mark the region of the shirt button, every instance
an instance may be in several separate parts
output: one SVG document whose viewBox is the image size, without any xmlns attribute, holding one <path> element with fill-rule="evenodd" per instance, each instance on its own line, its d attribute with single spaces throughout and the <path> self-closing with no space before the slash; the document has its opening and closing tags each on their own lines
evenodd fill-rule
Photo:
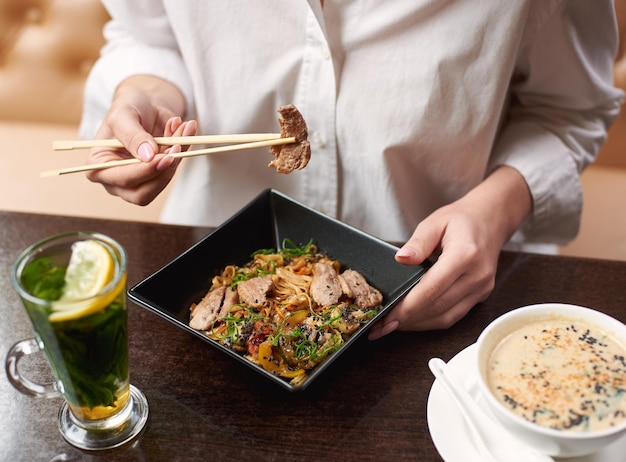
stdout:
<svg viewBox="0 0 626 462">
<path fill-rule="evenodd" d="M 324 45 L 324 46 L 321 47 L 320 52 L 321 57 L 326 60 L 330 59 L 331 55 L 330 51 L 328 47 Z"/>
<path fill-rule="evenodd" d="M 314 148 L 324 148 L 326 145 L 324 138 L 322 136 L 319 131 L 314 131 L 311 135 L 309 139 L 309 140 L 311 144 Z"/>
</svg>

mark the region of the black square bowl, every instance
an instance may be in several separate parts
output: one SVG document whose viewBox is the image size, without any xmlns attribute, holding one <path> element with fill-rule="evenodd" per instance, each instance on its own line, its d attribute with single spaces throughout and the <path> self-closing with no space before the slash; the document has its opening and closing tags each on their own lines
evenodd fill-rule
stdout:
<svg viewBox="0 0 626 462">
<path fill-rule="evenodd" d="M 397 303 L 399 299 L 419 281 L 427 269 L 427 265 L 407 266 L 398 264 L 394 259 L 396 247 L 299 203 L 279 192 L 268 188 L 227 221 L 172 261 L 130 289 L 128 293 L 131 300 L 210 344 L 290 391 L 303 390 L 375 322 Z M 349 338 L 342 347 L 309 372 L 308 378 L 297 386 L 290 384 L 288 380 L 274 375 L 200 332 L 189 327 L 190 305 L 199 301 L 208 291 L 212 277 L 220 273 L 225 266 L 232 264 L 241 266 L 250 260 L 252 253 L 259 249 L 271 248 L 280 249 L 286 237 L 301 246 L 312 239 L 320 251 L 339 261 L 344 269 L 353 269 L 361 273 L 369 283 L 383 293 L 383 307 L 376 316 L 366 323 Z"/>
</svg>

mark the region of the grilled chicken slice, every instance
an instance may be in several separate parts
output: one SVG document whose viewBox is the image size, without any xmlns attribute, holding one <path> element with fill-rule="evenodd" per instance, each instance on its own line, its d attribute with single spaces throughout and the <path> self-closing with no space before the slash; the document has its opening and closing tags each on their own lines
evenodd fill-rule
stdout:
<svg viewBox="0 0 626 462">
<path fill-rule="evenodd" d="M 231 307 L 239 302 L 239 297 L 237 291 L 232 289 L 228 286 L 225 292 L 224 298 L 218 317 L 222 317 L 227 315 Z"/>
<path fill-rule="evenodd" d="M 227 286 L 221 286 L 207 293 L 199 303 L 191 306 L 191 317 L 189 326 L 197 330 L 209 330 L 212 326 L 215 320 L 219 317 Z"/>
<path fill-rule="evenodd" d="M 267 303 L 267 295 L 272 286 L 272 275 L 263 276 L 254 278 L 241 282 L 237 283 L 237 290 L 240 301 L 252 308 L 259 308 L 265 306 Z"/>
<path fill-rule="evenodd" d="M 296 137 L 296 143 L 272 146 L 269 153 L 276 157 L 267 166 L 275 168 L 277 172 L 287 174 L 297 169 L 302 169 L 308 164 L 311 154 L 310 144 L 308 140 L 308 131 L 306 123 L 301 114 L 295 106 L 290 104 L 279 107 L 278 111 L 281 116 L 279 120 L 281 131 L 281 138 L 285 138 Z"/>
<path fill-rule="evenodd" d="M 362 308 L 367 309 L 374 308 L 382 303 L 382 295 L 380 291 L 370 286 L 362 275 L 357 271 L 348 269 L 339 276 L 339 280 L 343 291 L 349 298 L 354 298 L 357 305 Z"/>
<path fill-rule="evenodd" d="M 309 290 L 311 296 L 316 303 L 321 306 L 326 306 L 336 304 L 342 295 L 342 291 L 338 274 L 330 264 L 322 262 L 314 263 L 313 270 L 313 278 Z"/>
</svg>

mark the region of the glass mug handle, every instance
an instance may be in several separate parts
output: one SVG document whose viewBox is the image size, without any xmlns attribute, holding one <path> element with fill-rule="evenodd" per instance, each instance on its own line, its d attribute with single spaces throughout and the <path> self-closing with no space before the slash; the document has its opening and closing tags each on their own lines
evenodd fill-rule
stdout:
<svg viewBox="0 0 626 462">
<path fill-rule="evenodd" d="M 6 370 L 9 381 L 20 392 L 27 395 L 42 398 L 54 398 L 62 396 L 58 382 L 46 384 L 40 384 L 33 382 L 20 374 L 18 368 L 18 363 L 21 358 L 27 355 L 36 353 L 42 350 L 38 342 L 35 338 L 31 338 L 17 342 L 10 349 L 6 358 Z"/>
</svg>

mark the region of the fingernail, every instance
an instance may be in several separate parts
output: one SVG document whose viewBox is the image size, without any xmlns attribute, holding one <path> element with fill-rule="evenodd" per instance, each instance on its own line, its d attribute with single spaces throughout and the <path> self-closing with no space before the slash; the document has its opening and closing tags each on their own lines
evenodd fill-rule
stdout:
<svg viewBox="0 0 626 462">
<path fill-rule="evenodd" d="M 139 159 L 145 162 L 149 162 L 154 157 L 154 153 L 152 148 L 148 142 L 141 144 L 138 149 L 138 155 Z"/>
<path fill-rule="evenodd" d="M 401 248 L 396 252 L 396 257 L 404 257 L 408 258 L 416 256 L 416 252 L 411 248 L 406 246 Z"/>
<path fill-rule="evenodd" d="M 168 122 L 169 123 L 171 132 L 174 133 L 181 125 L 183 123 L 181 118 L 177 116 L 170 119 Z"/>
<path fill-rule="evenodd" d="M 190 120 L 185 123 L 185 126 L 183 130 L 183 136 L 190 136 L 195 134 L 196 130 L 197 129 L 195 120 Z"/>
<path fill-rule="evenodd" d="M 165 170 L 169 168 L 176 168 L 182 159 L 173 157 L 168 155 L 168 156 L 163 157 L 159 162 L 156 167 L 156 171 L 161 171 Z"/>
<path fill-rule="evenodd" d="M 399 325 L 399 321 L 395 320 L 383 325 L 383 326 L 379 334 L 381 338 L 382 337 L 391 333 L 397 329 Z"/>
<path fill-rule="evenodd" d="M 155 167 L 157 171 L 162 171 L 168 168 L 172 164 L 175 159 L 170 156 L 164 156 L 158 163 Z"/>
</svg>

